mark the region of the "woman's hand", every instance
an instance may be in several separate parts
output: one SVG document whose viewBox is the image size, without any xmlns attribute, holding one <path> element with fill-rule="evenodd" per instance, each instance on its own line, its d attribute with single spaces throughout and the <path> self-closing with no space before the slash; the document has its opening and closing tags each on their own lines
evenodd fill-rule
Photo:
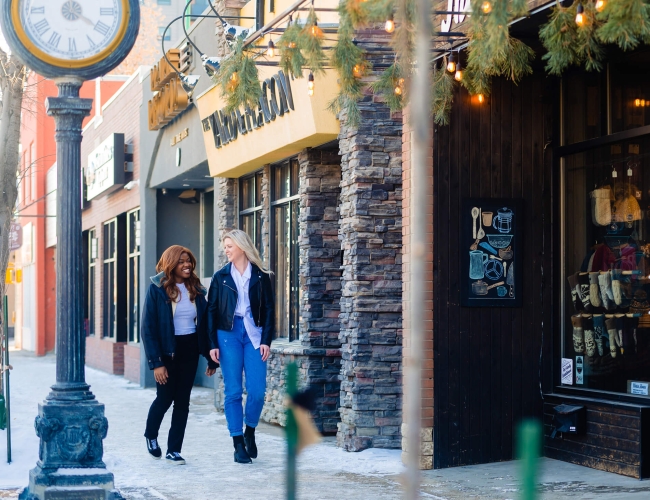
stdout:
<svg viewBox="0 0 650 500">
<path fill-rule="evenodd" d="M 219 349 L 214 349 L 210 350 L 210 356 L 215 363 L 219 363 Z"/>
<path fill-rule="evenodd" d="M 154 369 L 154 377 L 157 383 L 161 384 L 162 385 L 166 384 L 168 380 L 168 372 L 165 366 L 161 366 Z"/>
<path fill-rule="evenodd" d="M 270 352 L 270 347 L 266 345 L 262 344 L 260 346 L 260 352 L 262 357 L 262 361 L 264 362 L 268 359 Z"/>
<path fill-rule="evenodd" d="M 214 375 L 216 371 L 216 368 L 213 368 L 207 367 L 205 373 L 208 377 L 210 377 Z"/>
</svg>

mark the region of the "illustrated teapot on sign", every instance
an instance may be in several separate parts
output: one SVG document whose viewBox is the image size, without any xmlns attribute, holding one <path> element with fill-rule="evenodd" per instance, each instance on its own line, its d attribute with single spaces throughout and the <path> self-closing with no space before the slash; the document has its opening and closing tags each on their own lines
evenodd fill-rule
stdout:
<svg viewBox="0 0 650 500">
<path fill-rule="evenodd" d="M 513 213 L 511 209 L 505 207 L 497 210 L 497 215 L 493 217 L 492 227 L 503 234 L 511 232 L 512 227 L 512 223 Z"/>
</svg>

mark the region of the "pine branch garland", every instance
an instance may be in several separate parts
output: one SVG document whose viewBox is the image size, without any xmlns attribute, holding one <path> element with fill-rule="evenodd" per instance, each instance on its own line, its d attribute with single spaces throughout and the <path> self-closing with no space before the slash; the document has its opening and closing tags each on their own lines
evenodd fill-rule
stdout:
<svg viewBox="0 0 650 500">
<path fill-rule="evenodd" d="M 381 93 L 384 97 L 385 102 L 392 112 L 398 111 L 403 108 L 404 103 L 407 99 L 403 76 L 400 65 L 394 63 L 382 72 L 379 79 L 374 82 L 369 86 L 374 93 Z M 399 88 L 398 92 L 395 91 Z"/>
<path fill-rule="evenodd" d="M 324 63 L 326 59 L 322 45 L 322 41 L 324 37 L 322 30 L 318 26 L 318 19 L 313 5 L 310 10 L 298 41 L 298 48 L 300 49 L 305 60 L 305 66 L 309 67 L 314 75 L 320 74 L 324 74 Z"/>
<path fill-rule="evenodd" d="M 295 78 L 303 78 L 302 68 L 307 64 L 299 48 L 302 27 L 296 22 L 292 22 L 290 18 L 289 24 L 284 32 L 277 42 L 277 46 L 280 52 L 280 59 L 279 63 L 281 68 L 287 75 L 291 75 Z"/>
<path fill-rule="evenodd" d="M 446 70 L 447 58 L 444 57 L 441 69 L 434 65 L 432 83 L 432 113 L 434 118 L 434 122 L 439 125 L 447 125 L 449 122 L 450 115 L 453 102 L 454 82 L 453 76 Z"/>
<path fill-rule="evenodd" d="M 650 7 L 645 0 L 610 0 L 598 17 L 602 20 L 606 20 L 602 26 L 596 32 L 600 40 L 604 43 L 615 43 L 622 49 L 626 51 L 633 49 L 642 41 L 647 43 L 650 42 Z"/>
<path fill-rule="evenodd" d="M 241 106 L 250 106 L 252 109 L 256 107 L 262 95 L 261 87 L 259 82 L 258 71 L 254 61 L 249 55 L 245 53 L 243 45 L 243 39 L 239 38 L 237 41 L 232 53 L 222 61 L 219 72 L 213 78 L 215 83 L 221 87 L 222 96 L 226 101 L 226 111 L 229 112 Z"/>
</svg>

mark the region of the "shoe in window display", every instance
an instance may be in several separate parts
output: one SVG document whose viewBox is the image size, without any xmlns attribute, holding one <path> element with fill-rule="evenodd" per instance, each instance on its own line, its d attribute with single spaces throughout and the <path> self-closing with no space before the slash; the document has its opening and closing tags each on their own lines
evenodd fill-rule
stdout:
<svg viewBox="0 0 650 500">
<path fill-rule="evenodd" d="M 578 354 L 584 353 L 584 333 L 582 325 L 582 318 L 580 314 L 576 314 L 571 317 L 571 320 L 573 328 L 573 343 L 574 351 Z"/>
<path fill-rule="evenodd" d="M 604 348 L 605 328 L 605 319 L 604 315 L 600 314 L 598 315 L 594 315 L 592 319 L 593 323 L 594 339 L 597 349 L 599 356 L 604 356 L 605 352 Z"/>
<path fill-rule="evenodd" d="M 582 315 L 582 322 L 584 331 L 585 341 L 585 349 L 587 357 L 594 357 L 597 351 L 596 347 L 593 322 L 593 318 L 587 315 Z"/>
</svg>

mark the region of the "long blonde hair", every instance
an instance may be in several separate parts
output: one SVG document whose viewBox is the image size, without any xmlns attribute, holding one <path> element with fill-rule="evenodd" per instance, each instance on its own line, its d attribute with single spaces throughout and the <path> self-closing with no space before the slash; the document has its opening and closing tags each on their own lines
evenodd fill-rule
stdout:
<svg viewBox="0 0 650 500">
<path fill-rule="evenodd" d="M 272 274 L 272 272 L 265 268 L 259 253 L 248 234 L 240 229 L 233 229 L 226 233 L 222 238 L 222 242 L 228 238 L 232 240 L 234 244 L 240 248 L 245 254 L 249 262 L 256 265 L 261 271 L 267 274 Z"/>
</svg>

